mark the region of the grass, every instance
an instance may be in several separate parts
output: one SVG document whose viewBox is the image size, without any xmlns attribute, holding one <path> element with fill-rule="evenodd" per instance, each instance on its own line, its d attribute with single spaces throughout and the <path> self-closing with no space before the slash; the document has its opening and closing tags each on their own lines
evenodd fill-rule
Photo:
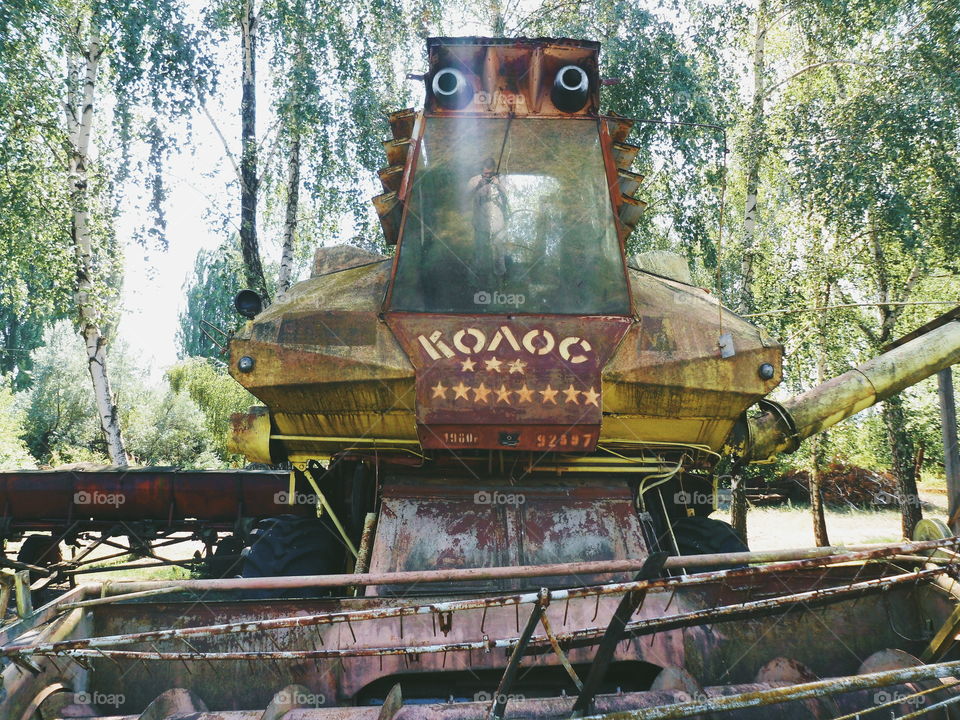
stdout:
<svg viewBox="0 0 960 720">
<path fill-rule="evenodd" d="M 812 515 L 809 506 L 782 505 L 773 507 L 752 507 L 748 513 L 748 544 L 752 550 L 765 550 L 814 546 Z M 827 508 L 825 514 L 828 537 L 832 545 L 844 545 L 889 542 L 902 540 L 900 509 L 877 509 Z M 945 522 L 947 501 L 943 480 L 920 483 L 919 489 L 924 518 L 939 518 Z M 730 522 L 729 511 L 717 511 L 712 517 Z"/>
</svg>

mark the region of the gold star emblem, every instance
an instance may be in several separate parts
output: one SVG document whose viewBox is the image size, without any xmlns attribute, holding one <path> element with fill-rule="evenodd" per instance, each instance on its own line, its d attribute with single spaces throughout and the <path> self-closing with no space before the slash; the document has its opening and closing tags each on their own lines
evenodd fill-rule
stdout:
<svg viewBox="0 0 960 720">
<path fill-rule="evenodd" d="M 486 370 L 489 370 L 499 372 L 501 367 L 503 363 L 494 356 L 490 359 L 485 361 L 486 366 Z"/>
<path fill-rule="evenodd" d="M 583 392 L 585 404 L 592 404 L 599 407 L 598 400 L 600 393 L 596 392 L 592 386 L 588 390 Z"/>
<path fill-rule="evenodd" d="M 475 369 L 475 361 L 468 359 L 461 362 L 463 372 L 474 371 Z"/>
<path fill-rule="evenodd" d="M 567 389 L 563 391 L 563 392 L 566 397 L 566 402 L 570 403 L 579 404 L 578 395 L 581 393 L 573 387 L 572 383 Z"/>
<path fill-rule="evenodd" d="M 528 388 L 526 384 L 524 384 L 523 387 L 516 391 L 518 395 L 518 402 L 532 402 L 533 391 Z"/>
<path fill-rule="evenodd" d="M 516 372 L 523 375 L 526 364 L 521 359 L 517 359 L 509 364 L 509 372 L 512 373 Z"/>
<path fill-rule="evenodd" d="M 491 393 L 491 389 L 486 388 L 484 383 L 480 382 L 482 383 L 476 388 L 474 388 L 474 402 L 486 402 L 487 396 Z"/>
<path fill-rule="evenodd" d="M 433 392 L 432 398 L 438 398 L 445 399 L 445 393 L 447 389 L 439 380 L 437 385 L 432 388 Z"/>
<path fill-rule="evenodd" d="M 509 404 L 510 400 L 510 395 L 514 393 L 506 388 L 504 384 L 502 384 L 500 389 L 496 390 L 497 396 L 497 402 L 504 402 Z"/>
<path fill-rule="evenodd" d="M 461 382 L 451 388 L 455 393 L 454 400 L 461 398 L 468 399 L 467 393 L 470 388 Z"/>
<path fill-rule="evenodd" d="M 545 404 L 549 402 L 555 404 L 556 404 L 555 396 L 557 395 L 558 391 L 552 389 L 549 383 L 546 388 L 542 391 L 538 391 L 542 396 L 542 402 Z"/>
</svg>

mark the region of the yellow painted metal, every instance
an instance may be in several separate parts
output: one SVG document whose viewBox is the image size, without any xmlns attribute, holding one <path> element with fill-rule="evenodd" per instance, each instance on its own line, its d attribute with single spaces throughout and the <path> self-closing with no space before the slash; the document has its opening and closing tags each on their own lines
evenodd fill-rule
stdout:
<svg viewBox="0 0 960 720">
<path fill-rule="evenodd" d="M 747 420 L 747 436 L 739 438 L 739 453 L 753 461 L 762 461 L 778 453 L 795 449 L 796 442 L 819 432 L 874 404 L 890 397 L 904 389 L 960 361 L 960 321 L 950 321 L 796 397 L 783 402 L 782 406 L 791 417 L 796 429 L 796 440 L 790 439 L 791 431 L 784 427 L 784 421 L 775 413 L 769 412 L 757 418 Z"/>
<path fill-rule="evenodd" d="M 389 274 L 389 262 L 374 262 L 317 276 L 294 286 L 285 297 L 268 308 L 231 341 L 231 374 L 271 409 L 272 438 L 278 459 L 301 461 L 356 447 L 382 447 L 390 444 L 419 450 L 415 418 L 414 369 L 386 325 L 378 317 Z M 604 371 L 602 382 L 603 419 L 599 442 L 678 443 L 705 445 L 714 452 L 720 450 L 742 412 L 779 383 L 781 346 L 719 304 L 709 293 L 686 284 L 630 269 L 631 290 L 639 315 Z M 267 437 L 258 435 L 237 443 L 252 461 L 266 462 Z M 721 359 L 717 343 L 722 332 L 731 333 L 736 355 Z M 757 369 L 765 361 L 777 369 L 771 380 L 760 379 Z M 240 373 L 236 362 L 245 355 L 254 359 L 253 371 Z"/>
<path fill-rule="evenodd" d="M 266 407 L 254 407 L 247 413 L 239 413 L 231 416 L 231 425 L 227 440 L 227 447 L 230 452 L 243 455 L 251 462 L 271 464 L 270 442 L 271 426 L 270 417 Z"/>
</svg>

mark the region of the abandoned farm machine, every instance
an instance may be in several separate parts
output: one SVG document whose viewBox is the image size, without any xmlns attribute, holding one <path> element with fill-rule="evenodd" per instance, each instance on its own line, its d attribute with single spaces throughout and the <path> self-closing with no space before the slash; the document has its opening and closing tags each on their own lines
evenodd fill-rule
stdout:
<svg viewBox="0 0 960 720">
<path fill-rule="evenodd" d="M 960 717 L 958 540 L 935 523 L 923 522 L 918 537 L 895 544 L 750 553 L 729 526 L 711 517 L 718 464 L 763 461 L 960 360 L 960 326 L 953 312 L 920 329 L 880 356 L 787 402 L 767 398 L 782 379 L 782 345 L 691 283 L 685 264 L 663 252 L 625 258 L 625 242 L 643 209 L 629 118 L 600 114 L 599 44 L 565 39 L 430 38 L 424 108 L 395 112 L 376 207 L 392 257 L 342 247 L 320 249 L 313 274 L 266 308 L 247 290 L 236 301 L 249 322 L 230 339 L 230 373 L 264 404 L 233 420 L 232 442 L 249 460 L 283 470 L 183 472 L 167 469 L 25 472 L 0 475 L 3 539 L 25 538 L 17 559 L 3 559 L 0 715 L 4 720 L 75 718 L 162 720 L 479 720 L 483 718 L 869 718 Z M 96 547 L 160 558 L 157 548 L 186 537 L 205 543 L 194 580 L 83 581 Z"/>
</svg>

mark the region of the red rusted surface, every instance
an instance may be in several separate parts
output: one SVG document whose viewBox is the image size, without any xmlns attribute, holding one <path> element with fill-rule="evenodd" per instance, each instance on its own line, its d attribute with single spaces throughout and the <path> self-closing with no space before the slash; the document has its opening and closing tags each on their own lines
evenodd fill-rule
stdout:
<svg viewBox="0 0 960 720">
<path fill-rule="evenodd" d="M 414 485 L 386 484 L 383 491 L 378 531 L 370 568 L 373 573 L 419 570 L 537 565 L 561 561 L 565 557 L 577 557 L 581 562 L 642 558 L 648 555 L 629 489 L 622 485 L 551 487 L 528 485 Z M 450 585 L 461 591 L 472 587 L 480 590 L 526 588 L 537 582 L 551 586 L 594 584 L 612 579 L 610 575 L 587 574 L 535 579 L 488 581 Z M 369 588 L 367 594 L 380 594 L 387 588 Z M 628 580 L 624 574 L 613 577 Z"/>
<path fill-rule="evenodd" d="M 500 316 L 447 315 L 392 312 L 386 320 L 416 368 L 416 413 L 419 439 L 424 448 L 594 451 L 598 439 L 602 405 L 600 373 L 632 321 L 628 318 L 526 315 Z"/>
<path fill-rule="evenodd" d="M 329 649 L 359 653 L 388 644 L 460 644 L 486 635 L 490 639 L 516 636 L 527 615 L 509 606 L 457 611 L 446 624 L 431 615 L 392 617 L 332 626 L 283 628 L 240 639 L 229 636 L 191 638 L 188 644 L 173 638 L 133 646 L 144 660 L 90 658 L 89 688 L 125 695 L 123 707 L 110 709 L 109 715 L 136 714 L 168 687 L 184 687 L 196 693 L 214 712 L 228 714 L 266 706 L 278 689 L 295 682 L 324 697 L 324 706 L 370 702 L 383 695 L 376 688 L 402 682 L 405 698 L 434 697 L 433 705 L 411 704 L 396 717 L 480 718 L 490 702 L 471 702 L 484 692 L 489 698 L 507 660 L 503 649 L 365 658 L 355 657 L 306 659 L 295 652 Z M 824 678 L 857 673 L 860 659 L 902 641 L 889 623 L 875 623 L 877 616 L 888 616 L 901 635 L 916 635 L 917 597 L 940 597 L 923 585 L 899 584 L 884 593 L 831 605 L 831 626 L 825 626 L 823 611 L 812 611 L 799 604 L 796 611 L 774 621 L 744 621 L 678 629 L 625 641 L 617 647 L 616 663 L 633 663 L 620 693 L 598 696 L 597 712 L 649 708 L 696 699 L 704 702 L 736 693 L 760 694 L 778 689 L 778 675 L 770 673 L 772 659 L 790 657 Z M 371 611 L 393 601 L 382 598 L 234 603 L 205 597 L 202 602 L 133 604 L 91 608 L 93 623 L 86 631 L 103 636 L 134 628 L 182 626 L 195 627 L 214 622 L 260 621 L 283 615 L 305 617 L 333 611 Z M 779 573 L 700 586 L 650 592 L 634 622 L 656 622 L 658 618 L 822 587 L 842 592 L 853 582 L 868 582 L 882 575 L 885 566 L 877 565 Z M 540 697 L 530 681 L 552 667 L 563 673 L 548 646 L 543 654 L 523 658 L 521 678 L 507 709 L 524 717 L 567 718 L 573 698 L 560 696 L 558 684 L 548 697 Z M 580 630 L 594 628 L 601 633 L 617 604 L 618 596 L 551 602 L 546 611 L 561 640 Z M 693 698 L 677 690 L 652 691 L 649 686 L 659 667 L 684 667 L 704 688 L 703 698 Z M 241 649 L 264 654 L 257 662 L 191 658 L 191 653 L 227 653 Z M 836 696 L 839 709 L 870 707 L 871 694 Z M 569 652 L 570 661 L 582 671 L 592 659 L 593 648 L 574 647 Z M 362 718 L 370 707 L 330 709 L 329 717 Z M 776 706 L 778 717 L 803 717 L 804 704 Z M 184 662 L 150 660 L 156 650 L 184 657 Z M 302 717 L 326 717 L 315 707 L 302 710 Z M 74 665 L 70 660 L 53 658 L 67 673 Z M 753 711 L 732 718 L 770 717 Z"/>
<path fill-rule="evenodd" d="M 239 517 L 271 516 L 283 513 L 300 514 L 313 510 L 312 506 L 289 506 L 278 501 L 279 495 L 288 491 L 289 475 L 285 472 L 241 471 L 182 471 L 150 468 L 142 470 L 69 471 L 24 471 L 0 473 L 0 507 L 13 530 L 49 528 L 76 522 L 78 530 L 113 522 L 151 521 L 163 528 L 179 528 L 192 521 L 232 525 Z"/>
</svg>

